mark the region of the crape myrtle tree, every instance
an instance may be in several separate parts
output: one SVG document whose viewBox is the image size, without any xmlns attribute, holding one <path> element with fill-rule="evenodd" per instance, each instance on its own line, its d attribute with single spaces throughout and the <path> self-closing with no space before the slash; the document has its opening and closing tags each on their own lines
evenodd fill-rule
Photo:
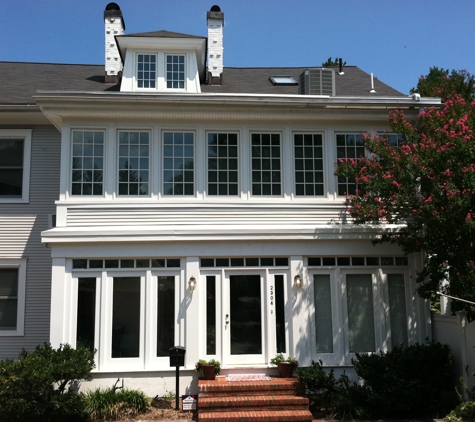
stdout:
<svg viewBox="0 0 475 422">
<path fill-rule="evenodd" d="M 336 164 L 336 175 L 355 179 L 357 186 L 355 194 L 346 197 L 348 212 L 357 224 L 387 224 L 386 229 L 374 243 L 388 242 L 398 244 L 406 254 L 423 252 L 424 260 L 423 270 L 416 274 L 419 295 L 425 298 L 435 297 L 442 281 L 446 278 L 450 282 L 443 292 L 453 296 L 475 302 L 475 146 L 474 142 L 475 114 L 475 102 L 468 102 L 460 96 L 455 95 L 440 107 L 427 108 L 420 113 L 417 126 L 407 120 L 402 109 L 393 110 L 388 117 L 393 133 L 401 135 L 399 145 L 390 144 L 388 137 L 376 134 L 364 136 L 364 144 L 367 151 L 366 156 L 355 159 L 339 160 Z M 471 309 L 467 302 L 453 301 L 453 309 Z M 475 315 L 472 307 L 471 318 Z"/>
<path fill-rule="evenodd" d="M 467 101 L 473 100 L 475 97 L 475 76 L 464 70 L 455 71 L 436 67 L 432 67 L 427 75 L 421 76 L 416 87 L 410 90 L 410 94 L 418 93 L 422 96 L 433 97 L 441 97 L 444 102 L 445 100 L 454 94 L 458 94 Z"/>
</svg>

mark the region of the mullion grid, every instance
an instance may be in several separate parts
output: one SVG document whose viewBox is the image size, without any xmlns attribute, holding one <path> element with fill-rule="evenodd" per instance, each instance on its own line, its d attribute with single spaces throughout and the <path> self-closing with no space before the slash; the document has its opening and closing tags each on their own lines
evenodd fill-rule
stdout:
<svg viewBox="0 0 475 422">
<path fill-rule="evenodd" d="M 119 195 L 149 195 L 149 132 L 127 131 L 119 131 Z"/>
<path fill-rule="evenodd" d="M 156 55 L 152 54 L 138 54 L 137 61 L 137 84 L 138 88 L 156 88 Z"/>
<path fill-rule="evenodd" d="M 295 188 L 296 196 L 324 196 L 323 156 L 323 138 L 321 134 L 294 134 L 295 173 Z"/>
<path fill-rule="evenodd" d="M 194 134 L 187 132 L 165 132 L 164 137 L 163 170 L 163 178 L 164 184 L 163 194 L 176 196 L 181 195 L 194 195 Z"/>
<path fill-rule="evenodd" d="M 238 195 L 238 155 L 237 134 L 231 133 L 208 133 L 208 195 L 223 195 L 234 196 Z"/>
<path fill-rule="evenodd" d="M 0 139 L 0 197 L 22 197 L 23 174 L 24 139 Z"/>
<path fill-rule="evenodd" d="M 252 167 L 252 195 L 259 196 L 281 196 L 281 159 L 280 134 L 264 134 L 256 133 L 251 134 Z"/>
<path fill-rule="evenodd" d="M 185 89 L 185 70 L 184 55 L 166 55 L 166 72 L 167 88 L 176 89 Z"/>
<path fill-rule="evenodd" d="M 71 195 L 103 195 L 103 164 L 104 142 L 104 132 L 94 131 L 73 131 L 72 176 L 72 186 Z"/>
<path fill-rule="evenodd" d="M 337 152 L 337 159 L 352 159 L 356 160 L 360 157 L 365 157 L 365 149 L 363 143 L 363 134 L 336 134 Z M 346 178 L 338 175 L 338 195 L 342 196 L 355 194 L 357 186 L 354 178 Z"/>
</svg>

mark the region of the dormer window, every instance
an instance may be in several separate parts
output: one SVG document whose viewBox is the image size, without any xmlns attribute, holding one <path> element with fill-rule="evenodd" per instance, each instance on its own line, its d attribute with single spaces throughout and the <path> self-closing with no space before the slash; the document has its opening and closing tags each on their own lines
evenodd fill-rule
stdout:
<svg viewBox="0 0 475 422">
<path fill-rule="evenodd" d="M 156 88 L 156 81 L 157 77 L 156 72 L 157 56 L 153 54 L 138 54 L 137 61 L 137 88 Z"/>
<path fill-rule="evenodd" d="M 166 81 L 168 89 L 185 89 L 185 55 L 166 55 Z"/>
</svg>

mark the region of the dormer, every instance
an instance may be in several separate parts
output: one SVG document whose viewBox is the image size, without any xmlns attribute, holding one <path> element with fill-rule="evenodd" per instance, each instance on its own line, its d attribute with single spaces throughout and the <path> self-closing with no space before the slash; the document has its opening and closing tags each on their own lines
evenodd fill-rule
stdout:
<svg viewBox="0 0 475 422">
<path fill-rule="evenodd" d="M 116 41 L 120 55 L 124 64 L 120 91 L 125 92 L 164 93 L 201 93 L 200 84 L 204 83 L 206 75 L 206 37 L 195 36 L 167 31 L 150 32 L 116 36 Z"/>
</svg>

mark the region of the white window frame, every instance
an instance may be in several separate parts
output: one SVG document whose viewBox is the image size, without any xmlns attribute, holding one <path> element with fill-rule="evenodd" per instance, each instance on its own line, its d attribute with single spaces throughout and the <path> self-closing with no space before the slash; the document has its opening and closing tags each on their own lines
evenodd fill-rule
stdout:
<svg viewBox="0 0 475 422">
<path fill-rule="evenodd" d="M 159 67 L 160 55 L 155 52 L 141 51 L 137 51 L 135 55 L 134 73 L 133 77 L 134 79 L 133 84 L 134 82 L 134 89 L 137 91 L 157 91 L 159 82 Z M 155 72 L 155 87 L 146 87 L 146 88 L 138 86 L 138 61 L 139 55 L 144 55 L 155 56 L 156 61 L 155 63 L 156 67 Z"/>
<path fill-rule="evenodd" d="M 0 269 L 4 269 L 13 268 L 18 270 L 17 304 L 17 325 L 15 330 L 0 330 L 0 337 L 17 336 L 24 336 L 25 303 L 26 291 L 26 271 L 27 259 L 13 259 L 9 260 L 3 259 L 0 262 Z"/>
<path fill-rule="evenodd" d="M 168 52 L 164 54 L 164 86 L 166 90 L 173 91 L 178 91 L 178 92 L 187 90 L 187 81 L 188 77 L 187 68 L 187 59 L 188 55 L 185 53 L 172 52 Z M 184 64 L 184 72 L 183 70 L 184 78 L 183 82 L 185 87 L 181 88 L 175 88 L 171 87 L 171 88 L 168 87 L 167 68 L 167 60 L 169 56 L 179 56 L 183 57 L 184 61 L 183 66 Z M 173 82 L 173 78 L 172 80 L 169 82 Z"/>
<path fill-rule="evenodd" d="M 78 293 L 78 279 L 83 278 L 96 278 L 95 324 L 94 347 L 98 350 L 96 358 L 96 367 L 95 372 L 114 371 L 128 372 L 148 370 L 172 370 L 169 366 L 169 357 L 156 356 L 157 324 L 157 288 L 156 277 L 163 276 L 174 276 L 175 282 L 174 310 L 175 308 L 174 322 L 178 320 L 181 290 L 180 281 L 183 277 L 183 269 L 176 267 L 162 270 L 150 269 L 115 269 L 91 270 L 83 269 L 73 270 L 71 280 L 70 303 L 71 317 L 69 335 L 69 343 L 76 346 L 77 329 Z M 113 277 L 135 277 L 140 278 L 140 327 L 139 356 L 134 358 L 112 358 L 112 327 L 113 305 Z M 180 322 L 175 322 L 174 344 L 180 344 Z"/>
<path fill-rule="evenodd" d="M 23 140 L 23 169 L 22 192 L 21 197 L 15 198 L 8 198 L 0 196 L 0 203 L 29 203 L 30 176 L 31 154 L 32 129 L 2 129 L 0 132 L 0 143 L 3 140 L 18 139 Z"/>
<path fill-rule="evenodd" d="M 312 200 L 326 198 L 328 190 L 327 171 L 328 162 L 326 150 L 325 132 L 319 131 L 294 131 L 291 133 L 292 141 L 292 161 L 293 175 L 292 196 L 294 200 L 303 200 L 308 199 Z M 297 170 L 295 166 L 297 157 L 295 155 L 295 135 L 313 135 L 311 136 L 320 135 L 322 138 L 322 159 L 323 189 L 323 193 L 320 195 L 313 194 L 315 195 L 297 195 L 297 187 L 296 174 Z M 305 154 L 303 157 L 304 161 L 306 159 Z M 305 168 L 304 170 L 298 170 L 302 171 L 306 172 Z M 304 182 L 304 187 L 307 183 Z M 315 172 L 315 168 L 313 171 Z"/>
</svg>

